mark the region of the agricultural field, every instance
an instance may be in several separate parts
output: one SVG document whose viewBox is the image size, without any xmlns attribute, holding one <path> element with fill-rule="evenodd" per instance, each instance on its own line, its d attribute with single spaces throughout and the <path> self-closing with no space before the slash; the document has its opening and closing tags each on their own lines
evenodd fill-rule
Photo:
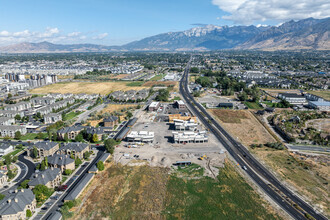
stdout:
<svg viewBox="0 0 330 220">
<path fill-rule="evenodd" d="M 128 87 L 127 82 L 123 82 L 119 81 L 121 82 L 70 82 L 58 83 L 49 85 L 31 90 L 30 89 L 30 93 L 35 94 L 59 93 L 70 93 L 77 94 L 81 93 L 92 94 L 99 94 L 106 95 L 114 91 L 123 90 L 121 91 L 134 90 L 140 90 L 149 87 L 144 85 L 142 86 L 129 86 Z"/>
<path fill-rule="evenodd" d="M 103 172 L 97 175 L 78 200 L 82 202 L 79 205 L 71 210 L 74 214 L 73 219 L 99 219 L 103 218 L 118 219 L 280 219 L 273 209 L 264 201 L 254 191 L 237 172 L 235 168 L 231 163 L 227 161 L 224 168 L 220 168 L 220 175 L 215 179 L 203 176 L 202 168 L 196 165 L 190 167 L 173 170 L 166 168 L 143 166 L 126 166 L 112 164 Z"/>
</svg>

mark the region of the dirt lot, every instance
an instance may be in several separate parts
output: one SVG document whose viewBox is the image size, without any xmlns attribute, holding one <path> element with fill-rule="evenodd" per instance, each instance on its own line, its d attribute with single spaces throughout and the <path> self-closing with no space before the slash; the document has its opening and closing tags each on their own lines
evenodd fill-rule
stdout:
<svg viewBox="0 0 330 220">
<path fill-rule="evenodd" d="M 108 94 L 113 91 L 117 91 L 120 90 L 124 91 L 131 90 L 140 90 L 144 88 L 149 88 L 146 86 L 133 87 L 131 86 L 126 86 L 127 82 L 67 82 L 63 83 L 58 83 L 30 90 L 30 93 L 35 94 L 58 93 L 63 93 L 61 94 L 67 93 L 80 94 L 78 93 L 96 94 L 100 94 L 104 95 Z"/>
<path fill-rule="evenodd" d="M 154 142 L 149 144 L 137 145 L 136 148 L 128 148 L 128 147 L 136 144 L 123 141 L 121 145 L 117 148 L 114 156 L 114 160 L 123 164 L 127 164 L 135 160 L 134 155 L 139 155 L 139 159 L 141 159 L 152 166 L 156 166 L 169 167 L 177 161 L 188 160 L 205 167 L 207 165 L 205 160 L 198 160 L 199 157 L 206 154 L 212 160 L 211 167 L 220 167 L 225 157 L 225 149 L 219 144 L 214 135 L 209 134 L 209 141 L 206 143 L 195 143 L 179 144 L 173 143 L 172 134 L 171 125 L 166 122 L 154 121 L 156 117 L 156 113 L 144 113 L 139 119 L 132 129 L 132 131 L 154 131 L 155 135 Z M 212 171 L 208 170 L 205 175 L 212 175 Z M 204 130 L 200 124 L 197 129 Z M 122 155 L 129 154 L 126 158 Z M 216 168 L 214 171 L 217 172 Z"/>
<path fill-rule="evenodd" d="M 320 131 L 322 131 L 326 133 L 330 134 L 330 118 L 325 118 L 321 119 L 318 119 L 310 120 L 306 122 L 306 126 L 304 127 L 312 127 Z"/>
<path fill-rule="evenodd" d="M 106 112 L 111 114 L 112 113 L 116 111 L 119 112 L 123 109 L 132 107 L 134 108 L 138 105 L 128 104 L 122 104 L 124 105 L 118 104 L 108 104 L 102 111 L 98 112 L 98 116 L 99 115 L 106 113 Z M 90 120 L 86 121 L 89 122 L 91 126 L 95 126 L 94 127 L 98 124 L 104 120 L 102 119 L 98 120 Z M 121 121 L 125 120 L 126 115 L 125 114 L 121 116 L 120 117 Z"/>
<path fill-rule="evenodd" d="M 216 115 L 220 122 L 225 128 L 226 130 L 230 132 L 233 136 L 238 138 L 240 142 L 247 146 L 254 144 L 263 144 L 269 142 L 276 142 L 272 135 L 270 135 L 266 129 L 255 119 L 251 112 L 247 110 L 231 110 L 213 109 L 208 110 L 214 115 Z"/>
<path fill-rule="evenodd" d="M 126 108 L 135 107 L 138 105 L 130 104 L 122 104 L 124 105 L 118 104 L 108 104 L 103 110 L 98 113 L 101 114 L 108 112 L 108 113 L 112 113 L 116 111 L 121 111 L 119 110 Z"/>
</svg>

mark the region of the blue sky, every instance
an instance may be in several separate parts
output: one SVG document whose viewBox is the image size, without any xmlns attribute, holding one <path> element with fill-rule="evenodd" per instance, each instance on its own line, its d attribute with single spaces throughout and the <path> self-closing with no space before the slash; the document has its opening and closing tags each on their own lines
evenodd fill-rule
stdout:
<svg viewBox="0 0 330 220">
<path fill-rule="evenodd" d="M 0 45 L 4 45 L 26 41 L 37 42 L 44 40 L 56 43 L 79 43 L 84 42 L 108 45 L 119 45 L 153 35 L 171 31 L 181 31 L 191 28 L 195 24 L 235 25 L 262 24 L 269 24 L 274 25 L 292 19 L 300 19 L 312 16 L 320 18 L 329 16 L 330 6 L 326 0 L 296 0 L 294 4 L 300 7 L 294 7 L 286 0 L 273 0 L 271 4 L 261 4 L 269 0 L 140 0 L 19 0 L 0 0 Z M 271 13 L 266 10 L 272 9 Z"/>
</svg>

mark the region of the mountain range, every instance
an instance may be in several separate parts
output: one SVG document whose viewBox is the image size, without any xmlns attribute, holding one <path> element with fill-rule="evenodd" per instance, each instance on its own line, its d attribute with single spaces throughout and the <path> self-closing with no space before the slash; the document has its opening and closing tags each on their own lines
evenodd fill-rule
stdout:
<svg viewBox="0 0 330 220">
<path fill-rule="evenodd" d="M 55 44 L 47 42 L 33 43 L 22 43 L 0 47 L 0 53 L 57 53 L 80 52 L 101 52 L 124 51 L 204 51 L 226 49 L 255 50 L 268 50 L 272 51 L 279 50 L 298 50 L 302 49 L 317 50 L 330 50 L 330 41 L 329 37 L 330 29 L 330 17 L 323 19 L 316 19 L 310 18 L 297 21 L 290 21 L 277 26 L 224 26 L 206 25 L 202 27 L 196 27 L 185 31 L 165 33 L 149 37 L 120 46 L 107 46 L 92 44 L 73 44 L 69 45 L 63 44 Z"/>
</svg>

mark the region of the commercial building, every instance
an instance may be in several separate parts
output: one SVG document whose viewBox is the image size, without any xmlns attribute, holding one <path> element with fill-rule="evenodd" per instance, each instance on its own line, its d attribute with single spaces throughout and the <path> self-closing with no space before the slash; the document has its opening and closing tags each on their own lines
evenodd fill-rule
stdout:
<svg viewBox="0 0 330 220">
<path fill-rule="evenodd" d="M 321 111 L 330 111 L 330 102 L 328 101 L 309 101 L 308 103 L 309 107 L 320 110 Z"/>
<path fill-rule="evenodd" d="M 21 190 L 16 190 L 3 199 L 0 204 L 0 219 L 3 220 L 13 220 L 26 219 L 26 211 L 29 210 L 33 213 L 36 207 L 36 201 L 35 196 L 32 191 L 31 189 L 19 189 Z"/>
<path fill-rule="evenodd" d="M 131 131 L 126 137 L 127 141 L 130 142 L 139 142 L 152 143 L 154 138 L 154 132 L 144 131 Z"/>
<path fill-rule="evenodd" d="M 197 118 L 194 116 L 189 116 L 178 114 L 169 114 L 169 121 L 170 123 L 174 123 L 174 121 L 175 119 L 187 121 L 192 120 L 196 122 L 197 122 Z"/>
<path fill-rule="evenodd" d="M 174 126 L 175 130 L 186 130 L 195 131 L 197 129 L 197 125 L 194 121 L 194 120 L 190 119 L 192 120 L 186 121 L 182 120 L 174 119 Z"/>
<path fill-rule="evenodd" d="M 151 111 L 157 111 L 160 106 L 160 102 L 150 102 L 152 103 L 148 106 L 148 110 Z"/>
<path fill-rule="evenodd" d="M 190 131 L 186 131 L 184 132 L 172 132 L 174 142 L 177 143 L 203 143 L 208 141 L 208 137 L 206 133 L 206 131 L 194 132 Z"/>
<path fill-rule="evenodd" d="M 301 95 L 293 93 L 279 93 L 278 96 L 278 98 L 285 100 L 291 104 L 299 105 L 300 103 L 300 105 L 305 104 L 307 104 L 307 100 L 305 96 L 303 95 Z"/>
<path fill-rule="evenodd" d="M 60 168 L 55 168 L 51 167 L 51 168 L 45 170 L 37 173 L 34 173 L 30 180 L 28 184 L 31 189 L 33 189 L 35 186 L 40 184 L 43 185 L 47 186 L 49 188 L 53 188 L 57 187 L 61 185 L 62 177 L 62 173 Z"/>
<path fill-rule="evenodd" d="M 180 110 L 182 110 L 186 109 L 186 105 L 185 104 L 182 100 L 179 100 L 175 102 L 174 105 L 175 106 Z"/>
</svg>

